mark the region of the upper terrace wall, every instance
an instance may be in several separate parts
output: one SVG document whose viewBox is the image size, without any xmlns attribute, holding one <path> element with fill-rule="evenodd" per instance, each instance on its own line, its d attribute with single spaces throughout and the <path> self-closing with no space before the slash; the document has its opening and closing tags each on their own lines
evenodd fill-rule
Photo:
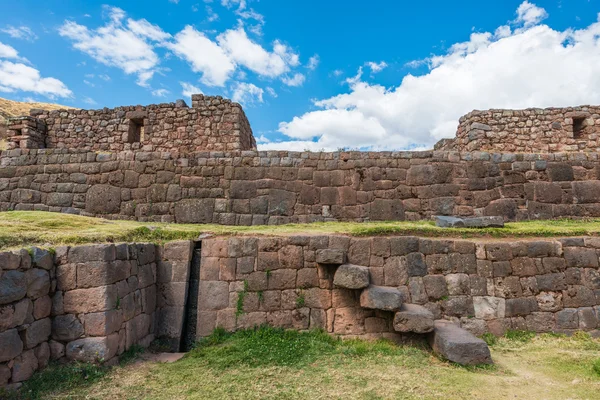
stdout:
<svg viewBox="0 0 600 400">
<path fill-rule="evenodd" d="M 533 153 L 539 152 L 543 153 L 589 151 L 600 151 L 600 106 L 582 106 L 580 107 L 515 110 L 507 110 L 495 109 L 483 111 L 474 111 L 462 117 L 459 121 L 459 125 L 455 139 L 445 139 L 436 145 L 436 150 L 514 152 Z"/>
<path fill-rule="evenodd" d="M 506 154 L 439 152 L 376 152 L 319 153 L 267 152 L 197 153 L 178 159 L 167 153 L 126 152 L 107 154 L 61 150 L 12 150 L 3 152 L 0 158 L 0 210 L 40 210 L 150 221 L 251 225 L 338 220 L 344 221 L 429 219 L 433 215 L 502 215 L 508 220 L 538 219 L 571 216 L 600 216 L 600 162 L 597 153 L 539 154 Z"/>
<path fill-rule="evenodd" d="M 98 151 L 121 151 L 125 150 L 168 151 L 181 154 L 199 151 L 226 151 L 255 149 L 256 145 L 249 123 L 240 105 L 218 96 L 212 97 L 195 94 L 192 98 L 192 107 L 188 107 L 183 101 L 145 106 L 125 106 L 112 109 L 88 110 L 71 109 L 50 111 L 33 109 L 30 115 L 45 125 L 45 140 L 24 142 L 23 136 L 29 128 L 24 118 L 11 120 L 9 134 L 14 137 L 13 142 L 22 148 L 57 148 L 80 149 Z"/>
</svg>

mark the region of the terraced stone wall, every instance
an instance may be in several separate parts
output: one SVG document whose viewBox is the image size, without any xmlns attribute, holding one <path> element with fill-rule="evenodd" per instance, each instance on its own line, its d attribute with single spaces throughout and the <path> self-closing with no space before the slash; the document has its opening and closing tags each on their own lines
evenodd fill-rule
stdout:
<svg viewBox="0 0 600 400">
<path fill-rule="evenodd" d="M 71 213 L 110 218 L 186 223 L 213 223 L 231 225 L 255 225 L 321 221 L 413 220 L 429 219 L 434 215 L 501 215 L 507 220 L 545 219 L 563 217 L 600 217 L 600 168 L 599 153 L 571 153 L 539 154 L 430 152 L 346 152 L 333 153 L 257 152 L 253 151 L 196 153 L 181 157 L 173 153 L 139 152 L 100 153 L 61 149 L 29 150 L 3 151 L 0 157 L 0 210 L 36 210 Z"/>
<path fill-rule="evenodd" d="M 393 312 L 361 308 L 360 291 L 335 287 L 332 280 L 339 265 L 319 264 L 319 252 L 325 249 L 340 249 L 346 254 L 348 263 L 369 267 L 371 285 L 399 289 L 405 303 L 422 305 L 433 313 L 435 318 L 451 320 L 477 335 L 489 332 L 500 335 L 509 329 L 570 333 L 581 330 L 600 334 L 600 275 L 599 270 L 600 238 L 572 238 L 540 241 L 508 240 L 498 242 L 473 240 L 442 240 L 411 237 L 388 237 L 354 238 L 342 236 L 291 236 L 293 237 L 219 238 L 204 240 L 202 245 L 197 336 L 207 336 L 216 326 L 232 330 L 264 324 L 297 329 L 322 328 L 333 334 L 371 338 L 384 337 L 400 341 L 403 337 L 393 329 Z"/>
</svg>

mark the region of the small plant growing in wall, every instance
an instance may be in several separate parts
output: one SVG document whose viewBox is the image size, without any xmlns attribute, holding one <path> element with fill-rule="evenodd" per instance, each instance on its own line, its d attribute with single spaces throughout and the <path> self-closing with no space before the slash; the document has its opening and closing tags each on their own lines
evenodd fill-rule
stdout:
<svg viewBox="0 0 600 400">
<path fill-rule="evenodd" d="M 272 273 L 270 269 L 266 269 L 265 272 L 267 280 L 268 281 L 271 276 Z"/>
<path fill-rule="evenodd" d="M 262 290 L 258 291 L 257 294 L 259 303 L 263 303 L 264 299 L 264 294 Z"/>
<path fill-rule="evenodd" d="M 117 296 L 115 307 L 115 309 L 120 309 L 120 302 L 121 300 L 119 296 Z"/>
<path fill-rule="evenodd" d="M 243 290 L 239 292 L 238 293 L 238 297 L 236 305 L 236 318 L 243 314 L 244 313 L 243 309 L 245 296 L 247 295 L 248 289 L 248 283 L 245 279 L 244 283 Z"/>
<path fill-rule="evenodd" d="M 305 296 L 304 291 L 300 291 L 297 298 L 296 299 L 296 308 L 301 308 L 305 306 Z"/>
</svg>

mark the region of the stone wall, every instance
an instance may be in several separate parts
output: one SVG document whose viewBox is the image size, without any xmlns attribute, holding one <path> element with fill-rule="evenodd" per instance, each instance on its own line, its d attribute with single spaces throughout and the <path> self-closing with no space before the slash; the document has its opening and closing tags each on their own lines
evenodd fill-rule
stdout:
<svg viewBox="0 0 600 400">
<path fill-rule="evenodd" d="M 322 328 L 333 334 L 366 337 L 402 338 L 392 327 L 394 312 L 364 309 L 359 304 L 360 291 L 336 288 L 333 279 L 337 266 L 317 263 L 322 249 L 340 249 L 347 255 L 347 263 L 368 266 L 372 285 L 399 288 L 406 303 L 423 305 L 433 313 L 436 319 L 449 319 L 478 335 L 488 332 L 500 335 L 509 329 L 570 333 L 580 330 L 599 332 L 600 324 L 600 275 L 599 270 L 600 238 L 575 238 L 535 241 L 520 241 L 436 240 L 413 237 L 352 238 L 343 236 L 292 236 L 294 237 L 220 238 L 204 240 L 202 245 L 197 336 L 207 336 L 216 326 L 232 330 L 264 324 L 297 329 Z"/>
<path fill-rule="evenodd" d="M 538 154 L 431 152 L 372 152 L 306 153 L 263 151 L 194 153 L 182 158 L 169 153 L 123 152 L 109 154 L 60 149 L 30 150 L 3 151 L 0 157 L 0 210 L 35 210 L 72 213 L 111 218 L 188 223 L 214 223 L 232 225 L 251 225 L 322 221 L 412 220 L 427 219 L 434 215 L 499 215 L 508 220 L 516 220 L 600 216 L 600 168 L 599 153 L 572 153 Z"/>
<path fill-rule="evenodd" d="M 462 117 L 459 121 L 459 125 L 455 139 L 444 139 L 436 145 L 436 150 L 481 151 L 535 153 L 575 152 L 582 151 L 600 151 L 600 106 L 582 106 L 580 107 L 515 110 L 505 110 L 495 109 L 483 111 L 474 111 Z"/>
<path fill-rule="evenodd" d="M 157 272 L 155 244 L 121 244 L 117 245 L 95 245 L 57 248 L 54 252 L 34 248 L 17 252 L 0 252 L 0 388 L 6 385 L 15 389 L 37 370 L 46 366 L 50 359 L 56 360 L 64 358 L 70 360 L 111 362 L 134 344 L 147 345 L 154 339 L 157 296 L 156 276 Z"/>
<path fill-rule="evenodd" d="M 144 106 L 125 106 L 112 109 L 88 110 L 71 109 L 50 111 L 38 109 L 32 110 L 30 120 L 45 126 L 45 140 L 26 141 L 22 139 L 21 125 L 22 117 L 9 126 L 9 135 L 15 138 L 11 144 L 13 148 L 64 148 L 100 151 L 120 151 L 124 150 L 170 152 L 178 155 L 198 151 L 226 151 L 255 149 L 256 145 L 249 123 L 240 105 L 218 96 L 214 97 L 195 95 L 192 98 L 192 107 L 188 107 L 181 99 L 177 102 Z"/>
</svg>

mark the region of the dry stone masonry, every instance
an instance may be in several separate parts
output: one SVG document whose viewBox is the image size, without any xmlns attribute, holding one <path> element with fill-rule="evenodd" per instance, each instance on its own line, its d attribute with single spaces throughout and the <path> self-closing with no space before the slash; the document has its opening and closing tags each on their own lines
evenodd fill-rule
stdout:
<svg viewBox="0 0 600 400">
<path fill-rule="evenodd" d="M 209 152 L 177 157 L 169 153 L 143 152 L 95 153 L 82 150 L 40 149 L 16 149 L 2 152 L 0 159 L 0 210 L 37 210 L 69 213 L 110 218 L 186 223 L 213 223 L 229 225 L 256 225 L 322 221 L 414 220 L 429 219 L 435 215 L 474 216 L 501 216 L 506 221 L 566 217 L 600 217 L 600 153 L 519 154 L 475 152 L 469 153 L 427 151 L 423 152 L 377 152 L 302 153 L 269 151 Z"/>
<path fill-rule="evenodd" d="M 474 111 L 464 116 L 460 120 L 455 139 L 445 139 L 436 144 L 436 149 L 443 150 L 476 151 L 482 151 L 516 153 L 544 153 L 589 151 L 596 152 L 600 150 L 600 106 L 582 106 L 580 107 L 514 110 L 507 110 L 495 109 L 483 111 Z"/>
<path fill-rule="evenodd" d="M 33 109 L 30 116 L 11 119 L 8 126 L 11 148 L 61 148 L 116 152 L 129 150 L 167 152 L 181 154 L 199 151 L 218 151 L 251 150 L 257 147 L 248 121 L 240 105 L 218 96 L 214 97 L 193 95 L 191 108 L 182 99 L 177 102 L 144 106 L 125 106 L 112 109 L 88 110 L 73 109 L 49 111 Z"/>
</svg>

